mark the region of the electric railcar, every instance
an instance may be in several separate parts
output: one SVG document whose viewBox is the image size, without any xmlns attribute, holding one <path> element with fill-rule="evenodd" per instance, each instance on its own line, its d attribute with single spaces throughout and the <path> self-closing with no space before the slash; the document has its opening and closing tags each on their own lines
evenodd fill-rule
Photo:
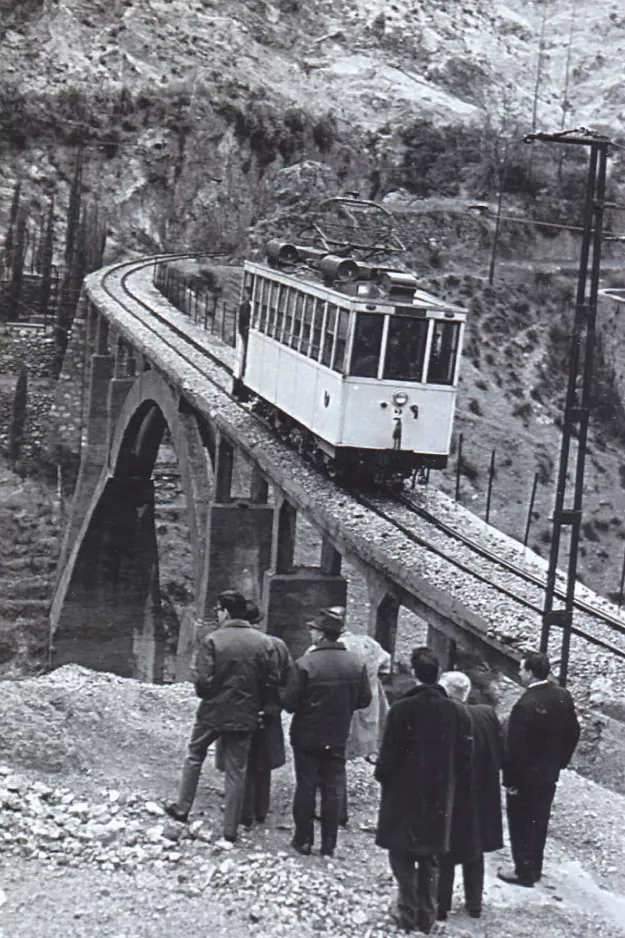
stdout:
<svg viewBox="0 0 625 938">
<path fill-rule="evenodd" d="M 332 472 L 363 472 L 377 478 L 405 478 L 416 470 L 445 468 L 448 459 L 466 314 L 462 308 L 446 303 L 419 289 L 415 275 L 277 241 L 268 244 L 268 264 L 245 261 L 235 386 L 251 397 L 280 431 Z"/>
</svg>

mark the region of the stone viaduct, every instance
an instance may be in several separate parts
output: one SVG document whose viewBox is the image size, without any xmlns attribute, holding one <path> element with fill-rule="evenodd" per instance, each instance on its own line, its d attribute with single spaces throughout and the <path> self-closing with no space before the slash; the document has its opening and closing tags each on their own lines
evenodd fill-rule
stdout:
<svg viewBox="0 0 625 938">
<path fill-rule="evenodd" d="M 261 604 L 272 632 L 284 638 L 296 656 L 310 644 L 306 623 L 322 605 L 344 604 L 348 587 L 341 568 L 345 557 L 365 576 L 369 603 L 368 629 L 392 652 L 400 607 L 405 605 L 428 623 L 430 640 L 448 664 L 457 642 L 476 650 L 481 657 L 513 675 L 520 656 L 488 636 L 489 626 L 482 613 L 425 574 L 424 561 L 397 542 L 394 531 L 372 530 L 370 519 L 328 480 L 320 477 L 213 383 L 229 388 L 229 378 L 220 366 L 189 350 L 183 338 L 154 327 L 146 308 L 159 309 L 206 345 L 227 365 L 232 362 L 233 350 L 194 327 L 154 289 L 148 267 L 110 268 L 87 277 L 69 344 L 61 396 L 78 402 L 83 415 L 80 468 L 66 529 L 51 612 L 50 655 L 53 666 L 71 662 L 145 680 L 163 679 L 164 633 L 160 599 L 153 470 L 166 427 L 177 455 L 186 502 L 193 560 L 194 608 L 181 623 L 176 662 L 176 679 L 187 678 L 198 624 L 211 625 L 216 596 L 222 589 L 237 583 Z M 296 516 L 300 512 L 321 534 L 321 550 L 315 567 L 294 565 Z M 243 465 L 247 490 L 241 498 L 233 492 L 233 477 Z M 141 302 L 123 291 L 130 272 L 132 289 Z M 60 434 L 68 428 L 59 421 Z"/>
</svg>

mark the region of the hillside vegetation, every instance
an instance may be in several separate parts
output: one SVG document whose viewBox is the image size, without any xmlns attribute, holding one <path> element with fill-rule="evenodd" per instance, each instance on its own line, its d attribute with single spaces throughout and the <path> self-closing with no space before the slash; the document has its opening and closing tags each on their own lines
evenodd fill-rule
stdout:
<svg viewBox="0 0 625 938">
<path fill-rule="evenodd" d="M 570 148 L 520 142 L 527 131 L 586 125 L 622 139 L 625 117 L 620 82 L 625 20 L 617 2 L 454 0 L 348 0 L 344 2 L 288 0 L 34 0 L 28 3 L 2 0 L 0 27 L 0 147 L 4 170 L 0 183 L 0 233 L 7 229 L 16 180 L 33 227 L 54 206 L 58 233 L 66 216 L 77 151 L 82 149 L 82 195 L 108 217 L 107 259 L 164 249 L 224 249 L 239 258 L 260 253 L 268 235 L 293 234 L 320 199 L 349 189 L 392 207 L 408 250 L 404 259 L 433 291 L 464 304 L 470 312 L 456 435 L 463 432 L 465 461 L 460 497 L 480 514 L 484 511 L 491 451 L 497 452 L 491 522 L 522 538 L 533 479 L 540 476 L 529 544 L 544 554 L 548 541 L 578 249 L 578 238 L 565 230 L 513 220 L 502 223 L 494 285 L 486 284 L 495 223 L 470 207 L 478 200 L 495 208 L 501 185 L 505 217 L 578 224 L 586 171 L 585 155 Z M 590 443 L 581 570 L 586 581 L 607 593 L 618 593 L 625 536 L 621 397 L 608 353 L 599 360 L 598 407 Z M 625 165 L 618 150 L 610 161 L 609 195 L 620 204 Z M 621 251 L 605 246 L 605 268 L 617 284 Z M 605 221 L 618 234 L 621 216 L 615 209 Z M 438 482 L 451 491 L 454 487 L 453 466 Z M 57 232 L 57 261 L 64 246 Z"/>
</svg>

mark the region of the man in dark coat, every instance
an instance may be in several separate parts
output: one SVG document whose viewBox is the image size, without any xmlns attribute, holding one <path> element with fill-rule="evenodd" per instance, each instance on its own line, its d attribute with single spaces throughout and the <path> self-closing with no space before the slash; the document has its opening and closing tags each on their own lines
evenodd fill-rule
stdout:
<svg viewBox="0 0 625 938">
<path fill-rule="evenodd" d="M 450 853 L 441 854 L 438 897 L 438 920 L 445 920 L 451 907 L 454 879 L 455 865 L 462 864 L 465 901 L 469 915 L 476 918 L 481 916 L 484 875 L 484 853 L 494 851 L 503 847 L 502 819 L 500 789 L 500 775 L 503 752 L 503 736 L 500 724 L 494 709 L 487 705 L 465 705 L 472 687 L 468 675 L 458 671 L 449 671 L 440 676 L 439 682 L 453 701 L 469 716 L 473 745 L 472 756 L 466 777 L 458 780 L 452 818 Z"/>
<path fill-rule="evenodd" d="M 321 610 L 317 620 L 309 626 L 316 647 L 296 661 L 283 700 L 285 708 L 294 714 L 290 732 L 294 756 L 296 783 L 293 807 L 295 830 L 292 845 L 300 854 L 309 855 L 314 841 L 315 792 L 318 786 L 321 792 L 321 855 L 332 856 L 336 845 L 340 811 L 345 783 L 345 748 L 354 711 L 369 706 L 372 696 L 365 665 L 338 640 L 344 624 L 342 610 L 332 607 Z"/>
<path fill-rule="evenodd" d="M 512 709 L 507 730 L 503 778 L 507 793 L 507 814 L 514 870 L 498 872 L 499 879 L 512 884 L 529 887 L 541 879 L 544 851 L 552 803 L 560 771 L 569 764 L 579 739 L 580 729 L 572 697 L 568 691 L 549 681 L 550 663 L 545 654 L 535 652 L 527 655 L 521 663 L 520 672 L 521 681 L 528 688 Z"/>
<path fill-rule="evenodd" d="M 272 688 L 265 701 L 260 724 L 252 738 L 248 758 L 244 801 L 241 822 L 245 827 L 251 827 L 255 818 L 258 823 L 263 823 L 269 809 L 271 785 L 271 771 L 283 765 L 286 760 L 281 716 L 282 706 L 280 695 L 286 687 L 293 663 L 286 644 L 278 637 L 265 633 L 265 638 L 270 644 L 275 655 L 278 672 L 278 685 Z M 248 600 L 246 604 L 246 619 L 253 625 L 260 623 L 263 616 L 254 602 Z"/>
<path fill-rule="evenodd" d="M 276 661 L 270 645 L 262 634 L 252 628 L 245 619 L 246 609 L 245 598 L 235 590 L 220 593 L 216 606 L 219 628 L 205 636 L 199 647 L 195 668 L 195 691 L 202 700 L 198 709 L 184 766 L 177 803 L 166 805 L 165 811 L 178 821 L 186 821 L 194 800 L 201 771 L 209 746 L 220 736 L 222 740 L 225 767 L 225 805 L 223 835 L 226 841 L 235 842 L 243 804 L 248 752 L 252 736 L 258 725 L 260 712 L 271 689 L 278 681 Z"/>
<path fill-rule="evenodd" d="M 461 777 L 466 773 L 471 755 L 469 721 L 436 682 L 439 671 L 439 659 L 425 647 L 413 650 L 411 662 L 417 685 L 391 706 L 374 775 L 382 787 L 376 843 L 389 851 L 389 863 L 398 884 L 398 924 L 407 931 L 417 928 L 426 933 L 431 930 L 437 916 L 438 856 L 450 850 L 451 823 L 457 777 Z"/>
</svg>

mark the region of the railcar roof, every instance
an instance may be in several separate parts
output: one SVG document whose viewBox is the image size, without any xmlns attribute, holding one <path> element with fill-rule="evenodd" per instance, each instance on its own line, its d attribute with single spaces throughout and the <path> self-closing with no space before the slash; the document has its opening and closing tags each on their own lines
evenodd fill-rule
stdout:
<svg viewBox="0 0 625 938">
<path fill-rule="evenodd" d="M 349 299 L 367 301 L 366 296 L 358 296 L 354 289 L 358 285 L 373 282 L 365 277 L 346 283 L 336 282 L 330 287 L 326 282 L 320 272 L 313 267 L 303 264 L 294 264 L 284 268 L 275 268 L 261 261 L 245 261 L 245 266 L 272 277 L 286 277 L 294 279 L 305 285 L 310 285 L 341 294 Z M 412 294 L 409 290 L 402 294 L 389 290 L 382 292 L 375 300 L 382 303 L 387 303 L 399 306 L 411 306 L 417 309 L 435 309 L 466 315 L 466 308 L 441 299 L 427 291 L 417 288 Z M 406 272 L 395 268 L 379 266 L 380 272 L 387 273 L 407 274 Z"/>
</svg>

